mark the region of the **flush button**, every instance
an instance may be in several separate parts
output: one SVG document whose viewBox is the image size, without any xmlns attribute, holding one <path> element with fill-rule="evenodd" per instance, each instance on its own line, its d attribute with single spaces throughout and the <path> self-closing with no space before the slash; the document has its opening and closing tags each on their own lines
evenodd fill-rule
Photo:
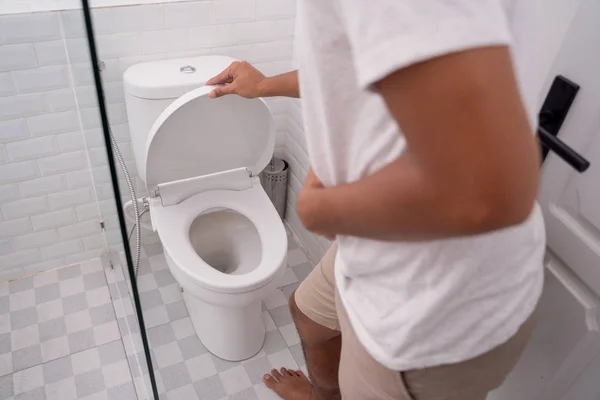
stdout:
<svg viewBox="0 0 600 400">
<path fill-rule="evenodd" d="M 180 72 L 183 73 L 188 74 L 196 72 L 196 68 L 190 65 L 187 65 L 180 68 Z"/>
</svg>

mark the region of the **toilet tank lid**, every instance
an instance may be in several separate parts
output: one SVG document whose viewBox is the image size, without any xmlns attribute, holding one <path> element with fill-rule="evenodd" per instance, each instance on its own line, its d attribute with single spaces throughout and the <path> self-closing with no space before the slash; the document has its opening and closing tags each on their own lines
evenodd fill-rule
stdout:
<svg viewBox="0 0 600 400">
<path fill-rule="evenodd" d="M 177 99 L 166 108 L 158 118 L 150 130 L 147 144 L 145 180 L 147 189 L 151 192 L 160 184 L 246 167 L 254 177 L 263 170 L 273 155 L 275 136 L 275 125 L 271 111 L 262 99 L 246 99 L 233 95 L 212 99 L 207 95 L 215 86 L 204 86 L 189 92 Z"/>
<path fill-rule="evenodd" d="M 216 56 L 207 56 L 146 62 L 134 65 L 128 68 L 123 75 L 124 87 L 126 92 L 136 97 L 148 99 L 159 99 L 176 98 L 191 90 L 204 85 L 207 80 L 221 72 L 236 60 L 227 56 Z"/>
</svg>

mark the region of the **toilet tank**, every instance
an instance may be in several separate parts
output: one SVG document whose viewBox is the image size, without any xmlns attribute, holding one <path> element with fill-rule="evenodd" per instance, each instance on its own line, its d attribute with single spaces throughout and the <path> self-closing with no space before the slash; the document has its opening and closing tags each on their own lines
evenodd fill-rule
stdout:
<svg viewBox="0 0 600 400">
<path fill-rule="evenodd" d="M 192 58 L 176 59 L 142 63 L 131 66 L 125 72 L 123 78 L 124 83 L 125 99 L 133 150 L 137 169 L 140 177 L 145 177 L 147 142 L 150 129 L 161 113 L 175 100 L 184 94 L 196 88 L 204 85 L 207 80 L 219 73 L 229 66 L 235 59 L 224 56 L 204 56 Z"/>
</svg>

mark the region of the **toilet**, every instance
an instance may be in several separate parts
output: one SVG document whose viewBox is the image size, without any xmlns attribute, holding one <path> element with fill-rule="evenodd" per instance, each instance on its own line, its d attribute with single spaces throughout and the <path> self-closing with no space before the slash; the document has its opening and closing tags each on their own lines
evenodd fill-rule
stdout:
<svg viewBox="0 0 600 400">
<path fill-rule="evenodd" d="M 213 87 L 203 85 L 211 77 L 225 69 L 234 59 L 222 56 L 207 56 L 194 58 L 168 60 L 136 64 L 124 72 L 125 97 L 136 167 L 148 190 L 152 225 L 159 235 L 170 271 L 182 289 L 183 297 L 198 337 L 209 351 L 225 360 L 237 361 L 249 358 L 259 352 L 265 339 L 265 327 L 261 314 L 261 301 L 278 286 L 285 270 L 287 247 L 287 236 L 281 219 L 261 185 L 258 176 L 273 155 L 275 130 L 272 114 L 263 99 L 245 99 L 233 95 L 211 100 L 208 96 Z"/>
</svg>

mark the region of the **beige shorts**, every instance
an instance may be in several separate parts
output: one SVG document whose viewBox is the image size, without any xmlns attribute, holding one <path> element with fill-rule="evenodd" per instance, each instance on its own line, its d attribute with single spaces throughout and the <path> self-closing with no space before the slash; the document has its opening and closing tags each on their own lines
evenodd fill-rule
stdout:
<svg viewBox="0 0 600 400">
<path fill-rule="evenodd" d="M 505 343 L 478 357 L 460 363 L 409 371 L 394 371 L 380 364 L 368 354 L 357 338 L 350 325 L 346 314 L 337 296 L 334 277 L 334 263 L 337 246 L 335 242 L 320 262 L 299 287 L 295 294 L 296 303 L 299 309 L 312 320 L 321 325 L 342 332 L 342 350 L 339 373 L 340 388 L 343 400 L 485 400 L 489 392 L 500 385 L 519 359 L 535 325 L 535 313 L 524 323 L 516 334 Z"/>
</svg>

